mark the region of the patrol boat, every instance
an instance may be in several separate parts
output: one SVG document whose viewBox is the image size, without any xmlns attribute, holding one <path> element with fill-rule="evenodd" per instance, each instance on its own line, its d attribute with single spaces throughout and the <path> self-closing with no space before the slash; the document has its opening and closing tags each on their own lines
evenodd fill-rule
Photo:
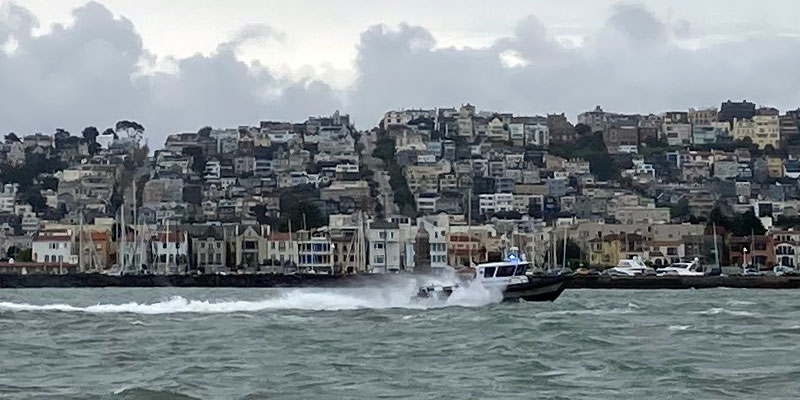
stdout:
<svg viewBox="0 0 800 400">
<path fill-rule="evenodd" d="M 447 298 L 459 287 L 477 283 L 487 288 L 501 288 L 504 301 L 517 301 L 521 299 L 528 301 L 555 301 L 564 290 L 567 277 L 563 275 L 530 276 L 526 274 L 528 269 L 531 264 L 513 250 L 504 261 L 483 263 L 459 272 L 459 275 L 466 275 L 462 282 L 452 285 L 430 285 L 420 287 L 416 297 L 423 298 Z"/>
</svg>

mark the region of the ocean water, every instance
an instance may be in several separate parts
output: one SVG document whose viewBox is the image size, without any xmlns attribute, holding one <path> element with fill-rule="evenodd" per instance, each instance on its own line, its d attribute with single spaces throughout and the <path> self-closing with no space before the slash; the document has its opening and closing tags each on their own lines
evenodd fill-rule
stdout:
<svg viewBox="0 0 800 400">
<path fill-rule="evenodd" d="M 498 294 L 475 287 L 455 294 L 447 303 L 412 301 L 413 287 L 364 289 L 45 289 L 0 291 L 0 399 L 454 399 L 612 399 L 719 399 L 740 398 L 791 399 L 800 397 L 800 299 L 798 292 L 730 289 L 668 291 L 568 290 L 554 303 L 498 303 Z"/>
</svg>

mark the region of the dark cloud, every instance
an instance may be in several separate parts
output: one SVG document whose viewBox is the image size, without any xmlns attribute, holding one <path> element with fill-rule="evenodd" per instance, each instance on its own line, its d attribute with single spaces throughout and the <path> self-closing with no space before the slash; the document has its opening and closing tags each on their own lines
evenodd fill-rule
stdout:
<svg viewBox="0 0 800 400">
<path fill-rule="evenodd" d="M 86 125 L 96 125 L 102 129 L 121 119 L 135 119 L 146 126 L 149 142 L 159 145 L 170 132 L 197 129 L 205 125 L 230 126 L 257 122 L 265 118 L 301 118 L 309 114 L 329 113 L 340 105 L 334 91 L 323 83 L 315 81 L 290 82 L 275 77 L 259 64 L 246 65 L 235 57 L 236 47 L 248 41 L 269 38 L 282 40 L 283 34 L 263 25 L 248 25 L 209 55 L 200 55 L 174 60 L 175 72 L 144 75 L 140 73 L 140 62 L 154 58 L 143 48 L 141 38 L 129 20 L 115 16 L 102 5 L 92 2 L 73 11 L 74 22 L 70 26 L 54 25 L 51 32 L 40 36 L 31 35 L 37 24 L 35 17 L 22 7 L 11 4 L 6 7 L 0 21 L 0 43 L 4 43 L 12 35 L 18 43 L 17 50 L 11 54 L 0 53 L 0 130 L 27 133 L 38 131 L 51 132 L 59 126 L 76 132 Z"/>
<path fill-rule="evenodd" d="M 146 126 L 151 143 L 160 144 L 167 133 L 207 126 L 235 126 L 269 118 L 300 120 L 311 114 L 327 114 L 337 107 L 354 115 L 361 128 L 371 127 L 388 108 L 450 106 L 470 101 L 481 108 L 527 113 L 567 112 L 570 116 L 599 104 L 612 110 L 650 112 L 717 104 L 722 100 L 743 98 L 783 108 L 797 107 L 800 96 L 800 44 L 796 39 L 765 35 L 752 35 L 691 50 L 678 46 L 675 41 L 687 39 L 693 31 L 684 20 L 675 25 L 661 20 L 640 5 L 613 6 L 606 22 L 577 48 L 563 46 L 535 16 L 522 17 L 511 34 L 484 48 L 438 48 L 435 37 L 424 27 L 402 24 L 396 27 L 376 25 L 362 33 L 358 42 L 357 81 L 340 94 L 319 80 L 292 81 L 277 77 L 258 63 L 247 64 L 235 57 L 238 46 L 260 40 L 283 40 L 284 34 L 265 25 L 247 25 L 211 53 L 174 60 L 174 71 L 143 75 L 140 64 L 153 62 L 133 24 L 94 2 L 74 11 L 74 23 L 67 26 L 55 25 L 50 33 L 38 36 L 31 34 L 39 22 L 23 7 L 7 3 L 0 18 L 0 45 L 12 38 L 18 44 L 13 54 L 0 53 L 0 131 L 49 132 L 60 126 L 76 132 L 85 125 L 110 126 L 119 119 L 134 119 Z M 516 57 L 520 62 L 509 67 L 506 57 Z"/>
</svg>

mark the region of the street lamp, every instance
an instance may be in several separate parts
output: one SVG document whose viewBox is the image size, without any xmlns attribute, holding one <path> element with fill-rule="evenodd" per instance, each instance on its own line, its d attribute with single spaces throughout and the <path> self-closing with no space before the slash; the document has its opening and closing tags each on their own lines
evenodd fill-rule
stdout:
<svg viewBox="0 0 800 400">
<path fill-rule="evenodd" d="M 743 269 L 746 269 L 748 264 L 747 263 L 747 259 L 748 249 L 745 247 L 744 246 L 742 250 L 743 252 Z"/>
</svg>

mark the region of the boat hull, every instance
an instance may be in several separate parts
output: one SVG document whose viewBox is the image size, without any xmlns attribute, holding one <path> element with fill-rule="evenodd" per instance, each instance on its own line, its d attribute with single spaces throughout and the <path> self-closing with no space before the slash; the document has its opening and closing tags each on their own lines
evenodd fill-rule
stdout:
<svg viewBox="0 0 800 400">
<path fill-rule="evenodd" d="M 503 291 L 503 301 L 512 302 L 522 300 L 533 302 L 555 301 L 559 297 L 566 287 L 566 277 L 553 277 L 530 278 L 529 282 L 509 285 Z M 432 298 L 445 299 L 451 295 L 458 286 L 431 287 L 425 287 L 421 288 L 417 295 L 418 298 Z"/>
<path fill-rule="evenodd" d="M 566 287 L 566 278 L 562 277 L 548 277 L 544 278 L 533 278 L 529 283 L 510 285 L 503 291 L 504 301 L 517 301 L 522 300 L 534 302 L 554 301 L 559 297 Z"/>
</svg>

